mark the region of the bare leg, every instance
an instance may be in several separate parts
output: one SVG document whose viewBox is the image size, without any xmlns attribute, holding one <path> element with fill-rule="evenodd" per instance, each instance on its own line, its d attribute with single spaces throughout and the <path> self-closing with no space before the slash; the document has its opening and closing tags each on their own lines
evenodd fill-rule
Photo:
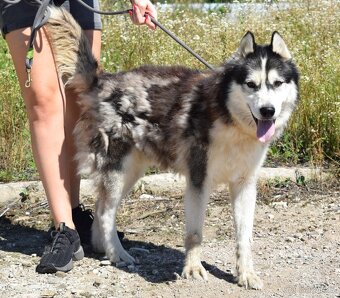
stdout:
<svg viewBox="0 0 340 298">
<path fill-rule="evenodd" d="M 33 154 L 46 194 L 55 226 L 59 226 L 60 222 L 65 222 L 68 227 L 74 228 L 71 207 L 79 204 L 79 178 L 76 174 L 76 166 L 73 160 L 74 148 L 72 137 L 72 129 L 79 113 L 75 112 L 76 107 L 75 100 L 69 99 L 66 103 L 63 87 L 59 84 L 58 75 L 54 63 L 52 52 L 44 29 L 39 30 L 35 43 L 34 62 L 32 70 L 32 83 L 30 89 L 24 86 L 26 80 L 25 59 L 30 32 L 30 28 L 14 30 L 5 36 L 12 56 L 27 111 L 31 135 Z M 93 33 L 93 47 L 98 50 L 94 51 L 99 55 L 100 47 L 100 31 Z"/>
<path fill-rule="evenodd" d="M 237 259 L 236 262 L 237 276 L 238 284 L 247 288 L 260 289 L 264 286 L 261 280 L 255 273 L 253 267 L 252 255 L 251 250 L 252 234 L 256 197 L 256 180 L 251 180 L 249 181 L 230 183 L 230 190 L 232 198 L 232 202 L 236 235 L 237 248 L 236 255 Z"/>
</svg>

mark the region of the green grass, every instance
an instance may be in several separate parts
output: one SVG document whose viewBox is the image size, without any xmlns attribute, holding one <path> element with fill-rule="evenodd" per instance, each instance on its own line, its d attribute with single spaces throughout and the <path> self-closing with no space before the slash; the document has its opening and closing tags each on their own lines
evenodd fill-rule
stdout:
<svg viewBox="0 0 340 298">
<path fill-rule="evenodd" d="M 279 31 L 286 41 L 300 70 L 301 76 L 301 97 L 298 108 L 294 114 L 284 135 L 269 152 L 269 162 L 294 164 L 301 163 L 322 164 L 326 161 L 338 166 L 340 158 L 340 131 L 339 71 L 340 5 L 339 1 L 300 1 L 288 10 L 277 11 L 271 6 L 263 15 L 250 11 L 245 11 L 234 21 L 222 10 L 212 12 L 192 11 L 184 9 L 173 12 L 159 12 L 159 21 L 184 41 L 207 61 L 215 66 L 224 62 L 236 49 L 240 40 L 247 30 L 253 31 L 259 43 L 269 42 L 273 30 Z M 132 25 L 127 16 L 103 17 L 104 24 L 102 62 L 104 68 L 113 72 L 132 68 L 144 64 L 170 65 L 180 64 L 204 70 L 204 66 L 159 29 L 154 32 L 143 27 Z M 29 136 L 24 108 L 11 62 L 3 39 L 0 43 L 0 68 L 1 72 L 0 99 L 0 180 L 19 179 L 34 170 L 29 144 Z"/>
<path fill-rule="evenodd" d="M 0 78 L 1 82 L 0 87 L 0 181 L 19 180 L 26 178 L 26 173 L 35 171 L 30 145 L 30 140 L 26 114 L 24 104 L 21 96 L 14 68 L 10 56 L 3 40 L 0 40 Z"/>
</svg>

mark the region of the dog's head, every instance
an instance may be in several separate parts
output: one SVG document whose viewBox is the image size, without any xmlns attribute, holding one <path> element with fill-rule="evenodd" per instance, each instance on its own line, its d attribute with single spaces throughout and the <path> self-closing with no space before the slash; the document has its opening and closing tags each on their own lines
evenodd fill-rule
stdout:
<svg viewBox="0 0 340 298">
<path fill-rule="evenodd" d="M 244 126 L 256 133 L 257 138 L 261 142 L 266 143 L 280 135 L 294 108 L 298 97 L 298 81 L 299 77 L 297 69 L 295 65 L 292 61 L 291 56 L 286 44 L 278 32 L 273 32 L 270 45 L 257 45 L 253 34 L 249 31 L 242 39 L 239 47 L 232 60 L 234 76 L 235 78 L 230 87 L 229 92 L 230 96 L 228 106 L 234 118 Z"/>
</svg>

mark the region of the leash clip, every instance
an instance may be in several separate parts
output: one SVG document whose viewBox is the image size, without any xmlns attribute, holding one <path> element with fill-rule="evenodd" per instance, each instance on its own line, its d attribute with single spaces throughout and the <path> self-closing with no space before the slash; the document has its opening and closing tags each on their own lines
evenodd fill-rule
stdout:
<svg viewBox="0 0 340 298">
<path fill-rule="evenodd" d="M 31 69 L 27 68 L 26 70 L 27 74 L 27 79 L 25 83 L 25 87 L 27 88 L 31 87 L 31 81 L 32 83 L 31 74 Z"/>
<path fill-rule="evenodd" d="M 27 88 L 31 87 L 32 78 L 31 77 L 31 70 L 33 62 L 33 56 L 34 54 L 33 41 L 29 48 L 26 55 L 26 63 L 25 61 L 26 67 L 27 79 L 25 83 L 25 87 Z M 33 36 L 32 41 L 34 40 L 34 37 Z"/>
</svg>

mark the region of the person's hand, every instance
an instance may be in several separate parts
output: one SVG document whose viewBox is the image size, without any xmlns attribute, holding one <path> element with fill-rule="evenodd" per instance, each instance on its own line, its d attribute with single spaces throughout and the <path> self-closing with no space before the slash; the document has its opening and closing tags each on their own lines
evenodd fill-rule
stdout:
<svg viewBox="0 0 340 298">
<path fill-rule="evenodd" d="M 151 16 L 156 19 L 157 17 L 157 12 L 154 6 L 150 1 L 151 0 L 131 0 L 132 5 L 133 7 L 131 12 L 130 15 L 132 22 L 137 25 L 141 25 L 145 24 L 150 28 L 154 30 L 155 28 L 156 30 L 156 25 L 152 22 L 150 16 Z"/>
</svg>

